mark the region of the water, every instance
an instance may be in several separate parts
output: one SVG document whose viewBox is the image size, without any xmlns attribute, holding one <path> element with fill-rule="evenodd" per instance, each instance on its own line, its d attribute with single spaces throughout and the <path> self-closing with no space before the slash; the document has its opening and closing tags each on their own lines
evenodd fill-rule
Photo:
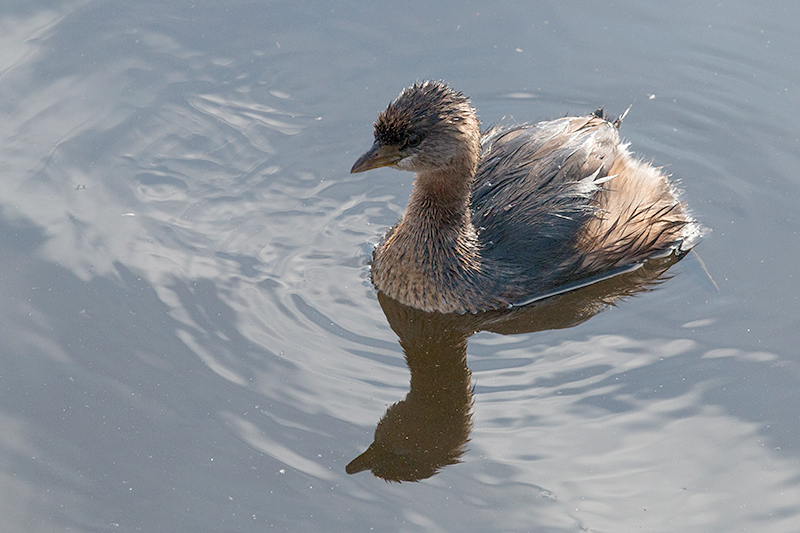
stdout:
<svg viewBox="0 0 800 533">
<path fill-rule="evenodd" d="M 800 417 L 798 237 L 800 80 L 796 6 L 617 3 L 602 6 L 460 3 L 390 3 L 108 2 L 6 2 L 0 10 L 0 165 L 4 186 L 0 201 L 0 514 L 6 531 L 716 531 L 794 532 L 800 522 Z M 417 483 L 386 483 L 367 472 L 347 475 L 344 467 L 366 449 L 385 410 L 409 392 L 409 367 L 368 278 L 367 262 L 373 243 L 400 215 L 410 192 L 411 175 L 387 169 L 351 176 L 348 168 L 371 142 L 371 122 L 402 87 L 425 78 L 442 78 L 472 97 L 485 125 L 507 116 L 526 122 L 605 108 L 614 115 L 634 104 L 621 130 L 633 149 L 679 178 L 693 212 L 713 231 L 696 250 L 720 290 L 715 291 L 695 256 L 673 266 L 662 284 L 618 301 L 577 325 L 550 322 L 568 311 L 552 309 L 506 330 L 499 324 L 468 338 L 466 367 L 452 342 L 457 382 L 475 387 L 452 405 L 472 401 L 472 427 L 460 461 Z"/>
</svg>

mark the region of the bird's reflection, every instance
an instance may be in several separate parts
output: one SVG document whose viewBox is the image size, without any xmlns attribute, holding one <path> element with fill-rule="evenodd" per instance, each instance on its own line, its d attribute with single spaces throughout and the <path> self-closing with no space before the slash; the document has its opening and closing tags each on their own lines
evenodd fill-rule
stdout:
<svg viewBox="0 0 800 533">
<path fill-rule="evenodd" d="M 391 406 L 377 425 L 373 442 L 367 450 L 348 464 L 345 471 L 350 474 L 370 470 L 376 476 L 389 481 L 417 481 L 434 475 L 444 466 L 457 463 L 465 451 L 472 426 L 472 397 L 471 374 L 466 361 L 467 339 L 477 331 L 489 331 L 506 335 L 572 327 L 585 321 L 622 298 L 647 290 L 667 277 L 666 272 L 680 257 L 671 256 L 665 259 L 649 261 L 636 270 L 585 287 L 537 301 L 525 307 L 509 310 L 466 315 L 429 313 L 405 306 L 379 292 L 379 301 L 392 328 L 399 338 L 411 374 L 410 390 L 405 399 Z"/>
</svg>

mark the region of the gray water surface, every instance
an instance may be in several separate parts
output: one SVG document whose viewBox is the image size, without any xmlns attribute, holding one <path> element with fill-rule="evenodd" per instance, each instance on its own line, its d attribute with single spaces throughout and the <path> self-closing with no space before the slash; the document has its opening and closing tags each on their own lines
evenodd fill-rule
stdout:
<svg viewBox="0 0 800 533">
<path fill-rule="evenodd" d="M 5 532 L 98 531 L 277 531 L 796 532 L 800 527 L 800 332 L 799 231 L 800 4 L 614 2 L 601 4 L 480 2 L 154 2 L 33 0 L 0 6 L 0 117 L 0 521 Z M 365 472 L 348 476 L 344 467 L 369 445 L 383 411 L 409 393 L 409 373 L 404 354 L 370 283 L 367 265 L 372 246 L 405 208 L 413 175 L 389 169 L 350 176 L 351 163 L 372 143 L 372 121 L 403 86 L 428 78 L 443 79 L 470 96 L 486 126 L 505 117 L 531 122 L 604 108 L 613 116 L 634 104 L 621 129 L 632 150 L 674 175 L 694 213 L 712 231 L 690 256 L 668 270 L 671 277 L 571 327 L 509 335 L 483 331 L 469 338 L 467 363 L 473 388 L 472 427 L 461 461 L 418 483 L 387 483 Z"/>
</svg>

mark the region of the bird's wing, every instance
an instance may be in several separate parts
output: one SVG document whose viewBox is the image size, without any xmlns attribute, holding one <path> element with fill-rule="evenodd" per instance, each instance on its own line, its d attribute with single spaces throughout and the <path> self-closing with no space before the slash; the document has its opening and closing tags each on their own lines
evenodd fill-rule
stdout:
<svg viewBox="0 0 800 533">
<path fill-rule="evenodd" d="M 596 210 L 591 198 L 609 178 L 608 173 L 616 157 L 619 137 L 615 126 L 596 114 L 582 117 L 570 117 L 531 125 L 495 126 L 483 136 L 481 156 L 472 195 L 473 221 L 487 255 L 504 263 L 518 263 L 526 271 L 554 277 L 554 267 L 563 263 L 573 251 L 572 244 L 582 225 Z"/>
</svg>

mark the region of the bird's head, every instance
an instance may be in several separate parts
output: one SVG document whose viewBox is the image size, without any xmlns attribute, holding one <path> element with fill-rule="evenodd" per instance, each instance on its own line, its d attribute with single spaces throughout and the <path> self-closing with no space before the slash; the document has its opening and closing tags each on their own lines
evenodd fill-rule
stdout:
<svg viewBox="0 0 800 533">
<path fill-rule="evenodd" d="M 449 88 L 445 83 L 437 81 L 426 81 L 407 88 L 379 116 L 374 126 L 375 141 L 372 147 L 358 159 L 352 168 L 351 174 L 386 166 L 417 172 L 435 172 L 457 167 L 475 166 L 480 148 L 480 138 L 479 123 L 474 109 L 464 95 Z"/>
</svg>

